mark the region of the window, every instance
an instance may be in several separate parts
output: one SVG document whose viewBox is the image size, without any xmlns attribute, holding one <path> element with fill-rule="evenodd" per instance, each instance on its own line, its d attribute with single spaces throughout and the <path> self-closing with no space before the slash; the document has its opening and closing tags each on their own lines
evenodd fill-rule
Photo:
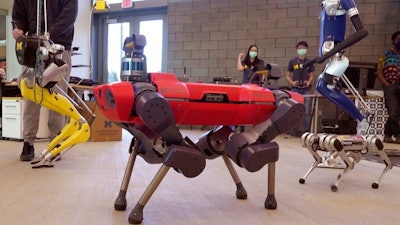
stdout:
<svg viewBox="0 0 400 225">
<path fill-rule="evenodd" d="M 129 10 L 130 11 L 122 10 L 118 12 L 108 12 L 95 14 L 93 32 L 96 39 L 93 39 L 94 47 L 93 55 L 96 57 L 93 60 L 93 69 L 92 78 L 102 83 L 108 83 L 120 80 L 121 60 L 124 55 L 122 48 L 125 39 L 135 33 L 145 35 L 147 44 L 144 50 L 147 61 L 147 72 L 161 72 L 167 70 L 167 48 L 167 23 L 166 8 L 163 9 Z"/>
</svg>

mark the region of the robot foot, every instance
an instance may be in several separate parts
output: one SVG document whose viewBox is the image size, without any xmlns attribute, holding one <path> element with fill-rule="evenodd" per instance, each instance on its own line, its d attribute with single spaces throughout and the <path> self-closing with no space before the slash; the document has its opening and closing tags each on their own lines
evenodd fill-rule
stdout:
<svg viewBox="0 0 400 225">
<path fill-rule="evenodd" d="M 206 160 L 204 156 L 198 150 L 184 146 L 171 145 L 168 152 L 166 154 L 164 164 L 175 169 L 183 174 L 184 176 L 189 178 L 198 176 L 204 169 L 206 164 Z"/>
<path fill-rule="evenodd" d="M 45 159 L 47 158 L 41 157 L 43 158 L 40 158 L 31 162 L 32 168 L 49 168 L 54 167 L 54 166 L 51 160 Z"/>
<path fill-rule="evenodd" d="M 58 153 L 54 155 L 47 150 L 44 150 L 40 157 L 35 159 L 32 161 L 31 162 L 32 168 L 40 168 L 45 167 L 49 168 L 50 167 L 54 167 L 53 162 L 61 160 L 61 153 Z"/>
</svg>

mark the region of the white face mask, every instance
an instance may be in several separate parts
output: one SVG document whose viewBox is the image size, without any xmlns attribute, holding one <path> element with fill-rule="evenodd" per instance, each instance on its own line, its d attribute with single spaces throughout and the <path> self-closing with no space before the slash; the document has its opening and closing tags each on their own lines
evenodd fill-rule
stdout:
<svg viewBox="0 0 400 225">
<path fill-rule="evenodd" d="M 307 53 L 307 49 L 297 49 L 297 54 L 300 56 L 306 55 Z"/>
</svg>

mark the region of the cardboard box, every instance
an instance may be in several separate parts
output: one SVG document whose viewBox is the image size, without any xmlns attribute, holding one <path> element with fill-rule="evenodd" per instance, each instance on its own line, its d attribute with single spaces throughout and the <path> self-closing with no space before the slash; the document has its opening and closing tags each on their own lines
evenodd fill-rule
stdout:
<svg viewBox="0 0 400 225">
<path fill-rule="evenodd" d="M 118 141 L 122 140 L 122 128 L 118 126 L 114 123 L 108 120 L 107 119 L 101 111 L 96 103 L 97 102 L 85 102 L 87 105 L 94 113 L 96 117 L 93 119 L 88 111 L 84 109 L 81 113 L 91 125 L 90 124 L 91 131 L 91 135 L 89 140 L 94 142 L 105 141 Z"/>
<path fill-rule="evenodd" d="M 0 58 L 5 58 L 6 56 L 6 46 L 0 46 Z"/>
</svg>

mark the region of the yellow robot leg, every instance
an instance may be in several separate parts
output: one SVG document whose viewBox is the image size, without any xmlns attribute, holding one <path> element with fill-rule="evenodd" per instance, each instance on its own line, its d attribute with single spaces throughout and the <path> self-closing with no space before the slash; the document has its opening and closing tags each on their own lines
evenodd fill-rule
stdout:
<svg viewBox="0 0 400 225">
<path fill-rule="evenodd" d="M 52 139 L 45 150 L 43 150 L 40 156 L 41 156 L 40 158 L 49 152 L 49 149 L 52 149 L 56 147 L 59 143 L 63 141 L 67 138 L 69 137 L 79 129 L 79 123 L 75 120 L 71 118 L 70 118 L 69 122 L 66 125 L 62 130 L 59 135 L 58 135 Z"/>
<path fill-rule="evenodd" d="M 66 97 L 54 92 L 51 93 L 49 89 L 43 88 L 36 84 L 34 88 L 27 88 L 24 78 L 20 82 L 21 95 L 26 98 L 54 111 L 70 118 L 70 122 L 62 130 L 49 144 L 46 150 L 44 151 L 39 160 L 33 162 L 35 168 L 44 166 L 48 167 L 52 167 L 52 160 L 57 154 L 78 143 L 84 142 L 88 140 L 90 136 L 90 128 L 85 118 L 81 115 L 70 101 Z"/>
<path fill-rule="evenodd" d="M 67 116 L 73 118 L 77 121 L 84 118 L 82 117 L 74 106 L 66 97 L 54 92 L 50 93 L 49 89 L 43 88 L 36 84 L 34 88 L 29 88 L 26 86 L 25 79 L 20 80 L 20 88 L 22 96 L 47 108 L 54 111 Z"/>
<path fill-rule="evenodd" d="M 57 159 L 56 157 L 59 153 L 61 154 L 76 144 L 84 142 L 86 142 L 90 136 L 90 127 L 88 123 L 85 123 L 81 125 L 80 129 L 75 132 L 69 137 L 62 142 L 56 145 L 54 148 L 50 149 L 49 148 L 43 151 L 41 156 L 42 157 L 35 161 L 30 162 L 33 164 L 32 168 L 49 167 L 53 167 L 52 161 L 53 162 Z"/>
<path fill-rule="evenodd" d="M 51 156 L 57 155 L 63 151 L 65 151 L 67 147 L 71 147 L 79 143 L 85 142 L 89 139 L 90 135 L 90 127 L 88 123 L 85 123 L 81 125 L 81 127 L 68 138 L 64 140 L 61 144 L 56 145 L 51 151 Z"/>
<path fill-rule="evenodd" d="M 69 121 L 61 131 L 60 134 L 53 138 L 50 142 L 48 146 L 48 149 L 53 149 L 59 143 L 70 137 L 72 135 L 78 130 L 80 125 L 79 122 L 72 118 L 70 118 Z"/>
</svg>

